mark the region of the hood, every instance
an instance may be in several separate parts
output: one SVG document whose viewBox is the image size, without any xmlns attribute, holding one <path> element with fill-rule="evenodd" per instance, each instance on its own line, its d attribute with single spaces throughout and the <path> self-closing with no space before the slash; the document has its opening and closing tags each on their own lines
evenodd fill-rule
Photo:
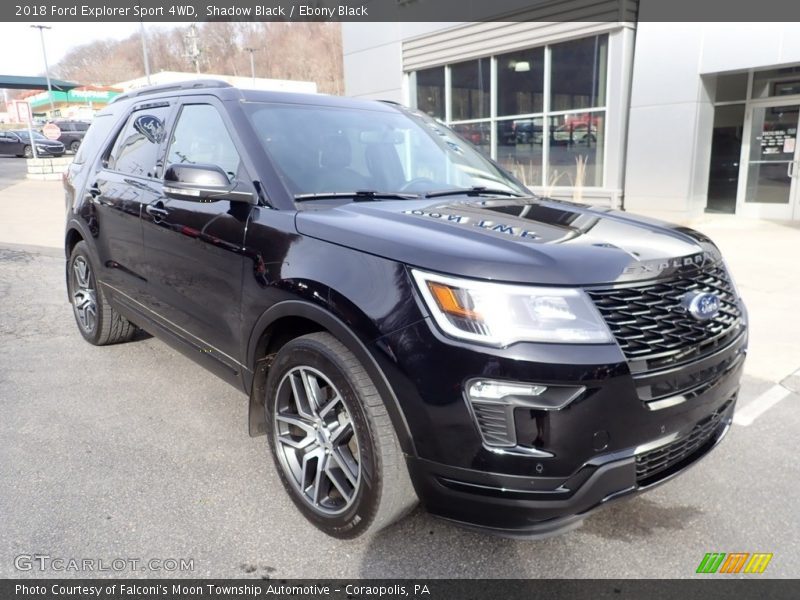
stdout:
<svg viewBox="0 0 800 600">
<path fill-rule="evenodd" d="M 333 207 L 309 203 L 296 215 L 296 229 L 302 234 L 435 272 L 473 278 L 510 282 L 561 285 L 590 285 L 649 279 L 662 277 L 684 266 L 719 260 L 719 253 L 709 239 L 693 230 L 610 210 L 560 201 L 532 198 L 474 199 L 458 201 L 426 200 L 355 202 Z"/>
</svg>

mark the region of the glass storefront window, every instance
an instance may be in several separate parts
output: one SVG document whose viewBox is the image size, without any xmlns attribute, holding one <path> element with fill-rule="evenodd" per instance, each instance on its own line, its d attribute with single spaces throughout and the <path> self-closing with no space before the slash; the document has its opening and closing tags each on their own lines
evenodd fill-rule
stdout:
<svg viewBox="0 0 800 600">
<path fill-rule="evenodd" d="M 544 47 L 531 49 L 497 56 L 497 116 L 507 116 L 521 114 L 539 113 L 543 111 L 544 73 Z"/>
<path fill-rule="evenodd" d="M 607 70 L 609 35 L 601 35 L 545 46 L 529 48 L 419 71 L 415 74 L 417 108 L 441 119 L 447 113 L 448 123 L 456 132 L 530 187 L 603 187 Z M 445 110 L 444 97 L 450 98 L 449 112 Z M 544 75 L 549 71 L 549 83 Z M 544 93 L 549 88 L 549 99 Z"/>
<path fill-rule="evenodd" d="M 714 117 L 709 174 L 709 183 L 707 197 L 707 210 L 713 212 L 734 213 L 735 209 L 739 177 L 739 168 L 745 110 L 745 104 L 736 104 L 716 107 Z"/>
<path fill-rule="evenodd" d="M 454 121 L 486 118 L 490 116 L 490 79 L 491 71 L 489 58 L 482 59 L 455 64 L 451 66 L 451 119 Z"/>
<path fill-rule="evenodd" d="M 754 98 L 763 98 L 789 95 L 800 94 L 800 66 L 795 66 L 768 70 L 754 73 L 752 96 Z"/>
<path fill-rule="evenodd" d="M 553 45 L 551 51 L 551 104 L 550 109 L 554 111 L 601 107 L 605 106 L 606 75 L 608 36 L 602 35 Z"/>
<path fill-rule="evenodd" d="M 602 185 L 603 180 L 605 127 L 605 112 L 596 112 L 554 116 L 550 117 L 549 154 L 549 168 L 545 185 L 552 186 L 585 187 Z"/>
<path fill-rule="evenodd" d="M 444 67 L 438 67 L 436 68 L 421 70 L 416 73 L 416 95 L 417 109 L 435 118 L 445 119 L 445 74 Z"/>
</svg>

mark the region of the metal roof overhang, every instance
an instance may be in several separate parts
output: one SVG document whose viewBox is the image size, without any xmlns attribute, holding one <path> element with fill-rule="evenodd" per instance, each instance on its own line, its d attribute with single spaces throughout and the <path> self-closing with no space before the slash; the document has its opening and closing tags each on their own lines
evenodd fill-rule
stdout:
<svg viewBox="0 0 800 600">
<path fill-rule="evenodd" d="M 13 76 L 9 75 L 0 75 L 0 89 L 47 90 L 47 79 L 43 77 Z M 62 91 L 67 91 L 80 86 L 78 83 L 50 78 L 51 86 L 53 90 Z"/>
</svg>

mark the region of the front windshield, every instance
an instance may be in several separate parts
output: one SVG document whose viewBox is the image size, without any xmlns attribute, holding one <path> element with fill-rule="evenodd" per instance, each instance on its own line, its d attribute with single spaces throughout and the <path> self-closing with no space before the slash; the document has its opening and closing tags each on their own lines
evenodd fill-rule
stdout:
<svg viewBox="0 0 800 600">
<path fill-rule="evenodd" d="M 446 190 L 480 187 L 517 195 L 529 195 L 528 191 L 508 176 L 445 126 L 423 115 L 410 115 L 396 110 L 330 107 L 314 105 L 250 103 L 245 106 L 257 135 L 276 166 L 288 190 L 295 196 L 314 194 L 345 193 L 366 190 L 382 193 L 422 194 Z"/>
<path fill-rule="evenodd" d="M 33 140 L 47 140 L 47 138 L 39 132 L 33 131 Z M 17 131 L 15 132 L 18 136 L 24 140 L 29 140 L 28 132 L 23 130 L 24 131 Z"/>
</svg>

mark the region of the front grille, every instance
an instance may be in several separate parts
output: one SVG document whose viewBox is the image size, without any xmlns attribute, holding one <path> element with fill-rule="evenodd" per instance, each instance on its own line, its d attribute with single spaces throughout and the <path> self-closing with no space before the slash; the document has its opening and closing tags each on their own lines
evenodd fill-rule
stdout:
<svg viewBox="0 0 800 600">
<path fill-rule="evenodd" d="M 651 383 L 637 386 L 637 393 L 642 400 L 648 402 L 674 396 L 681 395 L 688 400 L 704 394 L 721 381 L 723 377 L 730 373 L 742 363 L 744 355 L 740 352 L 731 355 L 718 363 L 697 371 L 689 372 L 685 369 L 672 370 L 669 374 L 660 377 Z"/>
<path fill-rule="evenodd" d="M 742 314 L 732 285 L 722 263 L 707 267 L 686 269 L 671 279 L 652 283 L 623 285 L 611 288 L 586 290 L 601 313 L 625 355 L 631 361 L 646 361 L 648 370 L 697 358 L 723 346 L 734 339 L 739 332 Z M 712 292 L 720 298 L 720 311 L 712 320 L 698 321 L 688 314 L 681 303 L 682 296 L 691 291 Z"/>
<path fill-rule="evenodd" d="M 723 417 L 733 401 L 731 399 L 709 416 L 697 423 L 688 435 L 676 441 L 669 444 L 636 456 L 636 476 L 638 485 L 649 485 L 668 475 L 677 468 L 681 468 L 699 456 L 700 451 L 707 450 L 706 446 L 713 444 L 713 439 L 719 428 Z"/>
</svg>

